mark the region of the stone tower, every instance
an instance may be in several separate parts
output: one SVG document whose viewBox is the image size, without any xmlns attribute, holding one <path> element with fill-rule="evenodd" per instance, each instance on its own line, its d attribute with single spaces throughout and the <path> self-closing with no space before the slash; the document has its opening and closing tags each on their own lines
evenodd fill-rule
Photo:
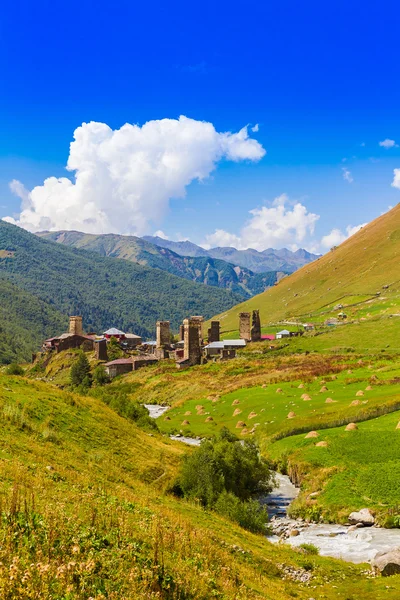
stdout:
<svg viewBox="0 0 400 600">
<path fill-rule="evenodd" d="M 198 322 L 192 318 L 190 319 L 186 319 L 183 321 L 184 329 L 184 360 L 189 361 L 190 365 L 195 365 L 200 364 L 201 360 L 201 350 L 199 334 L 199 326 Z"/>
<path fill-rule="evenodd" d="M 70 316 L 69 319 L 69 333 L 72 334 L 79 335 L 83 335 L 83 329 L 82 316 Z"/>
<path fill-rule="evenodd" d="M 163 348 L 169 345 L 171 341 L 170 336 L 170 321 L 157 321 L 156 326 L 156 348 Z"/>
<path fill-rule="evenodd" d="M 252 317 L 251 337 L 251 341 L 253 342 L 260 341 L 261 339 L 261 326 L 260 319 L 259 310 L 253 310 Z"/>
<path fill-rule="evenodd" d="M 246 342 L 251 340 L 251 332 L 250 313 L 248 312 L 243 312 L 239 313 L 239 334 L 240 338 L 246 340 Z"/>
<path fill-rule="evenodd" d="M 220 322 L 218 321 L 211 321 L 211 326 L 208 330 L 208 343 L 216 342 L 220 341 Z"/>
<path fill-rule="evenodd" d="M 198 329 L 199 341 L 200 347 L 203 343 L 203 337 L 202 330 L 203 326 L 204 318 L 203 316 L 192 316 L 191 319 L 194 323 L 196 323 Z"/>
</svg>

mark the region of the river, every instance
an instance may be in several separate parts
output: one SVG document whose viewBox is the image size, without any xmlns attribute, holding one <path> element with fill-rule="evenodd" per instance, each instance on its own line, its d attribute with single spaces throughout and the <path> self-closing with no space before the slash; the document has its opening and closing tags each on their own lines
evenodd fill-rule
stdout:
<svg viewBox="0 0 400 600">
<path fill-rule="evenodd" d="M 287 518 L 287 511 L 291 503 L 297 496 L 300 490 L 293 485 L 288 476 L 276 473 L 277 486 L 268 497 L 260 501 L 267 506 L 271 521 L 278 530 L 281 525 L 290 530 L 295 529 L 299 530 L 299 535 L 282 538 L 278 534 L 267 537 L 272 543 L 284 542 L 296 547 L 305 543 L 312 544 L 318 548 L 320 555 L 343 559 L 348 562 L 359 563 L 369 562 L 380 551 L 388 550 L 394 547 L 400 547 L 400 529 L 387 529 L 375 527 L 363 527 L 357 528 L 335 524 L 309 524 L 302 521 L 294 520 Z M 149 405 L 144 405 L 153 419 L 161 416 L 168 410 L 169 406 Z M 194 446 L 199 446 L 202 440 L 175 434 L 171 439 Z"/>
<path fill-rule="evenodd" d="M 400 545 L 400 529 L 387 529 L 375 527 L 366 527 L 356 528 L 343 525 L 331 524 L 308 524 L 302 521 L 287 519 L 287 510 L 291 502 L 297 497 L 299 490 L 292 484 L 287 476 L 276 474 L 278 486 L 265 500 L 272 522 L 282 519 L 282 523 L 287 524 L 289 529 L 296 529 L 300 532 L 298 536 L 284 538 L 284 542 L 296 547 L 306 543 L 315 545 L 319 550 L 320 555 L 340 558 L 349 562 L 358 563 L 368 562 L 373 559 L 377 552 L 387 550 Z M 276 543 L 283 540 L 277 535 L 269 536 L 269 540 Z"/>
</svg>

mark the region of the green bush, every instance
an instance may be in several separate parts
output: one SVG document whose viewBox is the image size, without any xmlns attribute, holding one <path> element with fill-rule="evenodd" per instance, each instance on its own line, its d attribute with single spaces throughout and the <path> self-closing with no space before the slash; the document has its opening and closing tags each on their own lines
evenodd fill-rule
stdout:
<svg viewBox="0 0 400 600">
<path fill-rule="evenodd" d="M 110 382 L 110 379 L 106 372 L 106 371 L 103 365 L 99 365 L 94 369 L 93 376 L 93 380 L 96 385 L 100 386 L 105 385 L 105 384 Z"/>
<path fill-rule="evenodd" d="M 266 533 L 268 518 L 268 510 L 255 500 L 251 499 L 246 501 L 242 501 L 231 492 L 223 491 L 219 496 L 215 504 L 215 511 L 224 516 L 237 523 L 244 528 L 255 533 Z"/>
<path fill-rule="evenodd" d="M 16 363 L 11 363 L 6 370 L 6 373 L 9 375 L 15 375 L 20 376 L 24 375 L 24 370 L 20 365 Z"/>
<path fill-rule="evenodd" d="M 150 417 L 148 411 L 144 406 L 133 400 L 130 396 L 131 390 L 130 386 L 121 384 L 117 386 L 97 387 L 90 391 L 90 395 L 101 400 L 121 416 L 135 422 L 139 426 L 144 429 L 158 431 L 158 427 L 156 421 Z"/>
<path fill-rule="evenodd" d="M 175 488 L 179 487 L 183 496 L 190 499 L 196 499 L 206 508 L 215 510 L 253 531 L 260 531 L 265 528 L 267 517 L 266 511 L 260 507 L 258 503 L 251 500 L 252 496 L 261 493 L 268 494 L 272 487 L 272 476 L 268 464 L 260 455 L 257 445 L 250 441 L 241 441 L 226 428 L 223 428 L 218 436 L 209 441 L 205 441 L 191 454 L 185 458 L 180 474 L 179 481 Z"/>
<path fill-rule="evenodd" d="M 312 555 L 317 555 L 319 554 L 319 550 L 314 544 L 310 543 L 304 543 L 299 546 L 299 547 L 305 554 Z"/>
</svg>

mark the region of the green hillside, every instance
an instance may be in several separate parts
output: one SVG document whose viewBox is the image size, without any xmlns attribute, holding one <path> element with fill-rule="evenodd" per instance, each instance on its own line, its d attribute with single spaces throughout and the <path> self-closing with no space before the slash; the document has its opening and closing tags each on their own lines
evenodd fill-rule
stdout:
<svg viewBox="0 0 400 600">
<path fill-rule="evenodd" d="M 324 558 L 270 543 L 262 536 L 252 534 L 212 512 L 206 512 L 195 503 L 179 500 L 165 492 L 178 470 L 183 452 L 190 452 L 179 444 L 154 434 L 150 436 L 95 399 L 60 391 L 46 383 L 0 375 L 0 416 L 2 429 L 0 456 L 2 486 L 0 532 L 0 596 L 6 600 L 30 598 L 81 600 L 112 598 L 130 600 L 160 599 L 165 600 L 267 600 L 272 597 L 279 600 L 321 598 L 362 598 L 366 600 L 382 600 L 400 593 L 399 577 L 392 578 L 388 587 L 386 579 L 366 579 L 363 567 Z"/>
<path fill-rule="evenodd" d="M 29 359 L 31 352 L 41 345 L 42 340 L 51 335 L 55 330 L 62 331 L 66 329 L 68 321 L 67 317 L 53 307 L 39 298 L 12 283 L 1 274 L 0 281 L 0 363 L 8 363 L 18 360 Z"/>
<path fill-rule="evenodd" d="M 206 256 L 196 257 L 182 256 L 169 249 L 160 247 L 136 236 L 126 236 L 114 234 L 100 235 L 87 234 L 75 231 L 61 231 L 57 232 L 44 232 L 37 234 L 42 238 L 68 246 L 88 250 L 104 256 L 120 258 L 142 265 L 159 269 L 186 279 L 211 286 L 228 289 L 241 296 L 247 298 L 259 293 L 272 286 L 282 274 L 275 271 L 255 273 L 246 268 L 236 266 L 226 261 Z"/>
<path fill-rule="evenodd" d="M 82 314 L 86 330 L 102 331 L 111 326 L 135 332 L 146 337 L 154 336 L 156 319 L 169 319 L 176 330 L 184 317 L 193 314 L 203 314 L 209 316 L 238 302 L 239 297 L 227 290 L 213 288 L 182 279 L 159 270 L 71 248 L 44 240 L 13 225 L 0 221 L 0 277 L 18 287 L 4 289 L 4 312 L 7 330 L 25 328 L 24 344 L 20 347 L 19 358 L 29 358 L 29 351 L 36 348 L 39 336 L 43 333 L 61 333 L 65 328 L 63 315 Z M 24 307 L 20 315 L 18 304 Z M 37 299 L 30 303 L 31 295 Z"/>
<path fill-rule="evenodd" d="M 275 287 L 219 315 L 223 330 L 227 332 L 238 330 L 238 312 L 259 309 L 263 326 L 268 330 L 268 325 L 287 321 L 293 323 L 311 321 L 321 326 L 329 317 L 337 317 L 343 310 L 347 316 L 345 322 L 360 323 L 376 322 L 375 327 L 380 328 L 380 321 L 400 313 L 400 273 L 399 268 L 400 246 L 400 204 L 390 211 L 369 224 L 338 247 L 334 248 L 322 257 L 279 282 Z M 335 335 L 342 337 L 341 344 L 351 346 L 356 335 L 352 335 L 347 327 L 337 327 L 337 332 L 328 334 L 332 337 L 331 346 L 335 346 Z M 387 323 L 387 331 L 391 328 L 398 328 L 396 317 L 392 317 L 391 325 Z"/>
</svg>

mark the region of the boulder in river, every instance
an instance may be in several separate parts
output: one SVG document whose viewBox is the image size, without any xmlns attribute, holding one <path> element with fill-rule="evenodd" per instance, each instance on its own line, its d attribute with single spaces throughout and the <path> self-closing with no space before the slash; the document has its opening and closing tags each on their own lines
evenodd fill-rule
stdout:
<svg viewBox="0 0 400 600">
<path fill-rule="evenodd" d="M 382 551 L 377 553 L 372 561 L 371 566 L 375 573 L 380 572 L 384 576 L 389 576 L 394 575 L 400 573 L 400 547 L 396 547 L 386 551 Z"/>
<path fill-rule="evenodd" d="M 364 508 L 359 511 L 352 512 L 349 516 L 349 522 L 352 524 L 361 524 L 365 526 L 370 526 L 374 525 L 375 521 L 374 517 L 368 508 Z"/>
</svg>

